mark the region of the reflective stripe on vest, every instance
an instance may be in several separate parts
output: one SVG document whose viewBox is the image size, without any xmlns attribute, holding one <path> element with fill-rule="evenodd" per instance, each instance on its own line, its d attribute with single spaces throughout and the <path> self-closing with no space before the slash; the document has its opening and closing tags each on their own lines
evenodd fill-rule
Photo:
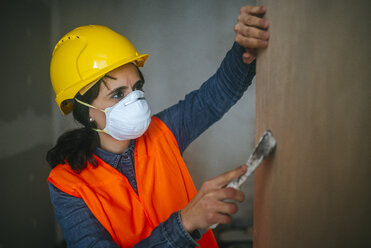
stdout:
<svg viewBox="0 0 371 248">
<path fill-rule="evenodd" d="M 83 199 L 90 210 L 106 230 L 110 233 L 113 240 L 121 247 L 131 247 L 143 239 L 149 236 L 154 228 L 162 222 L 168 219 L 171 214 L 185 207 L 190 200 L 196 195 L 195 187 L 180 153 L 176 139 L 166 125 L 158 117 L 153 117 L 150 126 L 144 135 L 137 139 L 134 153 L 136 178 L 138 189 L 138 196 L 133 189 L 125 176 L 120 173 L 114 168 L 95 156 L 100 165 L 94 169 L 90 163 L 80 174 L 74 172 L 68 164 L 60 164 L 53 169 L 48 177 L 48 181 L 67 194 Z M 199 242 L 200 246 L 206 248 L 218 247 L 211 230 L 204 234 Z"/>
</svg>

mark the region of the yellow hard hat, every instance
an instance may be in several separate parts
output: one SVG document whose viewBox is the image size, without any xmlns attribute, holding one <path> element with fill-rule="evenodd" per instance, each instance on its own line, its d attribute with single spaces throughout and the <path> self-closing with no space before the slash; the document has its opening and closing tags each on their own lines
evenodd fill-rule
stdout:
<svg viewBox="0 0 371 248">
<path fill-rule="evenodd" d="M 104 26 L 96 25 L 89 25 L 76 28 L 65 35 L 61 39 L 55 46 L 52 57 L 50 67 L 50 75 L 53 88 L 56 94 L 56 101 L 60 109 L 65 114 L 72 112 L 72 100 L 79 91 L 82 95 L 108 72 L 120 66 L 131 62 L 135 63 L 138 67 L 142 67 L 149 55 L 147 54 L 139 54 L 138 52 L 128 39 L 108 28 Z"/>
</svg>

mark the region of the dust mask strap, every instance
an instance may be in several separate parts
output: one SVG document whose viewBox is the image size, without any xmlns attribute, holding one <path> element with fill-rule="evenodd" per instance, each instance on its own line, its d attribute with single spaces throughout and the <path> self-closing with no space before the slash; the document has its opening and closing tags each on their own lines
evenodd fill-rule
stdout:
<svg viewBox="0 0 371 248">
<path fill-rule="evenodd" d="M 99 110 L 106 113 L 107 112 L 109 111 L 101 109 L 89 104 L 82 101 L 76 98 L 75 99 L 76 101 L 81 104 L 88 107 Z"/>
<path fill-rule="evenodd" d="M 109 111 L 107 110 L 105 110 L 101 109 L 89 104 L 82 101 L 76 98 L 74 98 L 77 102 L 83 105 L 91 108 L 96 109 L 105 113 Z M 107 133 L 107 130 L 104 130 L 92 128 L 94 130 L 98 132 L 103 132 Z"/>
</svg>

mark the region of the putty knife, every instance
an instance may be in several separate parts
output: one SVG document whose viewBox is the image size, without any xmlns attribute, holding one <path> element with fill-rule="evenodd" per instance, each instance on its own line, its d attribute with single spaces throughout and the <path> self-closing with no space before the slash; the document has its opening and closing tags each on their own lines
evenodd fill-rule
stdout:
<svg viewBox="0 0 371 248">
<path fill-rule="evenodd" d="M 252 154 L 250 156 L 246 163 L 248 166 L 247 172 L 243 175 L 234 180 L 225 187 L 229 187 L 234 188 L 239 190 L 241 185 L 246 181 L 246 180 L 255 170 L 268 155 L 275 150 L 276 146 L 276 141 L 272 134 L 271 130 L 267 130 L 260 139 Z M 210 226 L 211 229 L 216 228 L 218 224 L 213 224 L 215 225 Z"/>
</svg>

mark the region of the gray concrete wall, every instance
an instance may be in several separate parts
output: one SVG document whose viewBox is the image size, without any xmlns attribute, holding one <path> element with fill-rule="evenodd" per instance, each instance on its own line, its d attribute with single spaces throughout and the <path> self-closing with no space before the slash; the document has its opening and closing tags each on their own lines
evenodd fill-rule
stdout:
<svg viewBox="0 0 371 248">
<path fill-rule="evenodd" d="M 48 71 L 50 54 L 50 7 L 48 3 L 43 1 L 27 1 L 7 1 L 2 3 L 2 11 L 0 24 L 2 33 L 1 42 L 1 60 L 0 121 L 0 243 L 0 248 L 21 247 L 51 247 L 54 243 L 54 219 L 46 183 L 49 167 L 45 160 L 45 153 L 51 145 L 51 118 L 52 114 L 49 75 Z"/>
</svg>

